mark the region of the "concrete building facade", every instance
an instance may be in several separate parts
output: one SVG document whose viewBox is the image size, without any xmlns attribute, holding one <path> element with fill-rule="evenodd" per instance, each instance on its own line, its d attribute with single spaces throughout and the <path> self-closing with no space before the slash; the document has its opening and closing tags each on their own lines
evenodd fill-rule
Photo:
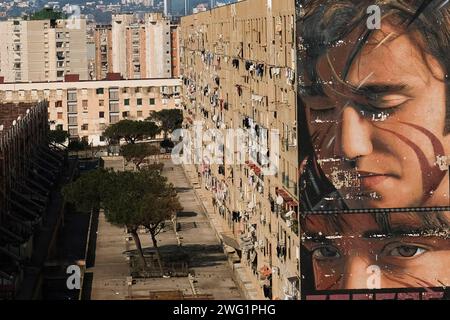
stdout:
<svg viewBox="0 0 450 320">
<path fill-rule="evenodd" d="M 217 212 L 222 218 L 223 225 L 229 230 L 223 237 L 225 244 L 235 248 L 241 257 L 241 264 L 246 266 L 256 287 L 269 299 L 300 299 L 300 248 L 298 220 L 298 167 L 295 56 L 295 11 L 294 2 L 255 0 L 248 0 L 224 6 L 182 18 L 180 32 L 180 54 L 186 127 L 191 130 L 197 121 L 203 122 L 203 130 L 216 128 L 225 136 L 227 129 L 241 130 L 250 138 L 243 143 L 225 141 L 225 148 L 237 152 L 243 150 L 251 155 L 245 162 L 212 163 L 203 153 L 200 164 L 196 164 L 197 171 L 202 178 L 202 187 L 211 191 L 211 196 Z M 264 174 L 268 164 L 260 160 L 268 156 L 277 160 L 275 174 Z M 273 139 L 269 138 L 272 131 L 279 134 Z"/>
<path fill-rule="evenodd" d="M 112 58 L 113 60 L 112 41 L 112 31 L 111 25 L 97 25 L 94 32 L 95 54 L 95 80 L 101 80 L 106 78 L 108 73 L 113 73 L 113 65 Z"/>
<path fill-rule="evenodd" d="M 173 25 L 173 23 L 170 27 L 171 43 L 171 65 L 172 77 L 177 79 L 180 75 L 180 66 L 179 45 L 179 25 Z"/>
<path fill-rule="evenodd" d="M 63 154 L 57 150 L 50 148 L 47 143 L 48 129 L 47 101 L 35 104 L 19 103 L 1 103 L 0 108 L 0 228 L 0 299 L 15 299 L 24 281 L 28 281 L 27 273 L 35 250 L 39 250 L 39 246 L 35 243 L 40 241 L 37 235 L 43 228 L 44 223 L 48 219 L 47 210 L 50 206 L 50 193 L 60 173 L 63 169 Z"/>
<path fill-rule="evenodd" d="M 4 81 L 9 82 L 52 81 L 62 80 L 66 74 L 78 74 L 81 80 L 88 80 L 88 69 L 86 39 L 86 20 L 81 18 L 76 21 L 75 27 L 70 20 L 23 20 L 18 18 L 0 22 L 0 39 L 3 44 L 0 49 L 0 76 L 4 77 Z"/>
<path fill-rule="evenodd" d="M 6 102 L 34 102 L 44 100 L 49 102 L 48 116 L 51 123 L 51 129 L 60 129 L 67 130 L 72 138 L 84 139 L 93 146 L 107 145 L 102 135 L 105 128 L 109 125 L 124 119 L 139 120 L 145 120 L 154 111 L 179 107 L 181 103 L 180 94 L 180 87 L 181 81 L 177 79 L 147 79 L 143 80 L 90 81 L 68 82 L 38 83 L 20 84 L 22 83 L 0 84 L 0 100 Z"/>
<path fill-rule="evenodd" d="M 145 41 L 147 49 L 146 59 L 147 57 L 147 78 L 165 78 L 172 77 L 172 58 L 171 35 L 171 28 L 170 21 L 158 13 L 150 13 L 146 15 L 145 21 L 146 35 Z"/>
<path fill-rule="evenodd" d="M 161 78 L 168 78 L 172 77 L 172 60 L 171 28 L 170 21 L 163 17 L 162 13 L 147 13 L 142 21 L 132 14 L 119 14 L 113 15 L 111 31 L 112 55 L 112 72 L 119 73 L 126 79 Z M 97 47 L 101 48 L 102 46 L 100 37 Z"/>
</svg>

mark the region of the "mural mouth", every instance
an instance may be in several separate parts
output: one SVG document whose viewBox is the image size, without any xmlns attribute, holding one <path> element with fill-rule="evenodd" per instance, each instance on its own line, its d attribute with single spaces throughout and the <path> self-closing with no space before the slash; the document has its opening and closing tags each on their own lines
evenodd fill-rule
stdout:
<svg viewBox="0 0 450 320">
<path fill-rule="evenodd" d="M 359 180 L 362 187 L 368 189 L 372 188 L 380 184 L 390 178 L 394 176 L 390 174 L 385 174 L 370 172 L 362 171 L 358 171 L 357 174 Z"/>
</svg>

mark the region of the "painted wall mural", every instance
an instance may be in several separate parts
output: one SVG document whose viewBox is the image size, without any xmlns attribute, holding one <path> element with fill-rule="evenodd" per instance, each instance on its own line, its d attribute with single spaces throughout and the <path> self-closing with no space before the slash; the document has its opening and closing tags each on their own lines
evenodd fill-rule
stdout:
<svg viewBox="0 0 450 320">
<path fill-rule="evenodd" d="M 447 288 L 450 284 L 450 200 L 449 175 L 450 153 L 450 1 L 378 0 L 297 0 L 298 74 L 298 102 L 300 175 L 302 296 L 309 299 L 349 298 L 354 299 L 415 299 L 448 298 Z"/>
</svg>

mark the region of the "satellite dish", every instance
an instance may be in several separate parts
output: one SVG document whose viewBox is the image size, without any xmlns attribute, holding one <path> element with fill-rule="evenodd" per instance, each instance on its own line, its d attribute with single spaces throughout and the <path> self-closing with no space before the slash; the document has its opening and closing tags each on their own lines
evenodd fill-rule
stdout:
<svg viewBox="0 0 450 320">
<path fill-rule="evenodd" d="M 284 203 L 284 199 L 280 196 L 277 196 L 276 200 L 276 204 L 278 205 L 282 205 Z"/>
</svg>

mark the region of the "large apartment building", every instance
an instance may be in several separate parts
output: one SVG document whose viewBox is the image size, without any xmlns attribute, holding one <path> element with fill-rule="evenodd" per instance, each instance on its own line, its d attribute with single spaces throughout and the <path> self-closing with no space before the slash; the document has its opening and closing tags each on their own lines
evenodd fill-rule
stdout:
<svg viewBox="0 0 450 320">
<path fill-rule="evenodd" d="M 60 129 L 67 130 L 72 138 L 84 139 L 93 146 L 105 145 L 106 143 L 102 135 L 105 128 L 109 125 L 124 119 L 139 120 L 145 120 L 154 111 L 179 107 L 181 103 L 180 95 L 181 83 L 180 79 L 147 79 L 143 80 L 115 80 L 93 81 L 25 83 L 5 83 L 0 85 L 0 100 L 7 103 L 16 102 L 32 102 L 47 100 L 49 104 L 48 115 L 51 122 L 51 129 Z"/>
<path fill-rule="evenodd" d="M 143 20 L 138 19 L 134 14 L 115 14 L 112 19 L 111 34 L 112 56 L 111 60 L 112 64 L 112 72 L 119 73 L 126 79 L 161 78 L 168 78 L 172 77 L 172 55 L 171 32 L 174 28 L 170 24 L 170 20 L 166 19 L 159 13 L 147 13 Z M 102 27 L 100 31 L 105 35 L 99 39 L 98 47 L 102 47 L 107 40 L 104 39 L 109 37 L 108 30 Z"/>
<path fill-rule="evenodd" d="M 86 39 L 86 20 L 82 18 L 74 20 L 24 20 L 20 18 L 16 18 L 0 22 L 0 40 L 2 44 L 0 48 L 0 77 L 3 77 L 5 82 L 53 81 L 63 80 L 66 74 L 78 74 L 81 80 L 88 80 L 88 69 Z"/>
<path fill-rule="evenodd" d="M 249 139 L 233 148 L 229 146 L 237 141 L 226 141 L 224 147 L 236 151 L 249 151 L 250 155 L 245 162 L 212 163 L 204 154 L 196 165 L 203 187 L 211 191 L 211 197 L 224 228 L 223 239 L 226 244 L 233 247 L 240 254 L 240 263 L 245 266 L 260 294 L 270 299 L 296 299 L 300 297 L 299 289 L 300 275 L 299 271 L 300 249 L 298 218 L 298 170 L 295 41 L 295 11 L 294 2 L 258 0 L 250 0 L 228 5 L 181 18 L 180 47 L 181 73 L 183 77 L 183 95 L 185 107 L 185 123 L 188 129 L 203 121 L 203 129 L 219 129 L 224 136 L 227 129 L 236 129 L 246 133 Z M 267 171 L 267 163 L 261 160 L 268 155 L 278 162 L 274 175 Z M 272 140 L 269 133 L 273 130 L 278 130 L 279 135 Z"/>
<path fill-rule="evenodd" d="M 42 267 L 42 261 L 38 267 L 35 262 L 36 257 L 40 257 L 46 252 L 41 245 L 46 245 L 46 236 L 42 237 L 42 232 L 46 232 L 50 239 L 54 235 L 53 230 L 58 219 L 52 219 L 48 210 L 51 206 L 55 212 L 60 204 L 56 201 L 51 202 L 50 193 L 63 169 L 64 158 L 62 153 L 55 149 L 50 149 L 47 143 L 48 129 L 48 123 L 47 102 L 39 103 L 0 103 L 0 274 L 0 299 L 12 299 L 16 298 L 23 283 L 29 285 L 39 278 L 40 274 L 35 271 Z M 33 295 L 24 294 L 29 299 Z M 30 292 L 35 287 L 30 286 Z M 36 248 L 36 255 L 32 257 Z M 29 267 L 34 263 L 34 268 Z M 33 273 L 27 272 L 32 269 Z"/>
</svg>

